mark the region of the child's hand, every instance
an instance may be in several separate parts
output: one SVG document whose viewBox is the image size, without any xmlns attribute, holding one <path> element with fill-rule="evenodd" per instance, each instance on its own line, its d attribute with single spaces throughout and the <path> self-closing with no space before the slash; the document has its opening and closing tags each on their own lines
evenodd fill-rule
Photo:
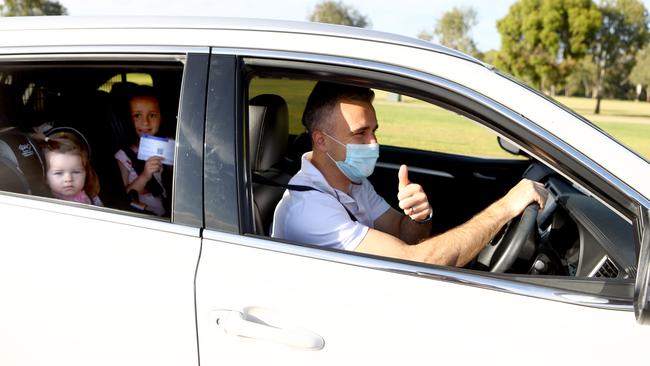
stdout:
<svg viewBox="0 0 650 366">
<path fill-rule="evenodd" d="M 145 163 L 145 165 L 143 171 L 141 175 L 148 181 L 150 180 L 154 173 L 162 171 L 162 157 L 156 156 L 151 156 Z"/>
</svg>

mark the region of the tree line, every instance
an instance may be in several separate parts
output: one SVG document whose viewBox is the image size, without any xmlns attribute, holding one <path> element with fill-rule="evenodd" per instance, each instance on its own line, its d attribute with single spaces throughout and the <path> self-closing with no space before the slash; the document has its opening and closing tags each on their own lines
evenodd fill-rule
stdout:
<svg viewBox="0 0 650 366">
<path fill-rule="evenodd" d="M 496 22 L 496 26 L 501 38 L 501 48 L 483 53 L 479 51 L 471 35 L 471 30 L 477 23 L 477 11 L 470 7 L 456 7 L 444 13 L 436 22 L 432 31 L 423 30 L 417 37 L 426 40 L 434 40 L 443 45 L 462 51 L 482 60 L 550 95 L 584 96 L 596 99 L 595 113 L 600 113 L 600 100 L 605 97 L 623 99 L 644 99 L 650 102 L 650 35 L 648 29 L 648 11 L 640 0 L 519 0 L 512 4 L 507 14 Z M 316 21 L 365 27 L 371 22 L 355 9 L 339 1 L 326 0 L 317 5 L 309 17 L 310 21 Z M 337 17 L 332 17 L 332 9 L 336 9 Z"/>
</svg>

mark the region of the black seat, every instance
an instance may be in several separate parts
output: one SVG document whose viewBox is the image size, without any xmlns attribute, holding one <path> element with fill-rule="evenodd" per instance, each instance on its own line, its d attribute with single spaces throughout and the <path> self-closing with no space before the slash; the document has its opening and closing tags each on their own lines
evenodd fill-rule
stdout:
<svg viewBox="0 0 650 366">
<path fill-rule="evenodd" d="M 264 94 L 254 97 L 249 104 L 249 130 L 251 165 L 254 175 L 261 176 L 262 180 L 254 179 L 253 189 L 255 224 L 255 233 L 268 236 L 271 225 L 275 207 L 281 198 L 285 189 L 263 182 L 270 181 L 281 184 L 287 184 L 292 176 L 282 169 L 288 144 L 288 113 L 286 101 L 280 96 L 268 94 Z"/>
</svg>

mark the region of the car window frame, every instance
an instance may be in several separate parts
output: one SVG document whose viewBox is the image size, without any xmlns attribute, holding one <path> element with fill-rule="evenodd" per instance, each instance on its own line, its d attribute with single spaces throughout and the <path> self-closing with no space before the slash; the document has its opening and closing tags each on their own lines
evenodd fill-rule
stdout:
<svg viewBox="0 0 650 366">
<path fill-rule="evenodd" d="M 559 166 L 558 156 L 562 159 L 563 169 L 560 173 L 571 181 L 588 183 L 592 176 L 608 189 L 602 189 L 596 184 L 597 198 L 608 206 L 629 222 L 634 222 L 636 216 L 629 211 L 639 205 L 624 192 L 608 186 L 606 179 L 580 165 L 582 159 L 590 160 L 572 149 L 567 150 L 575 154 L 569 160 L 559 148 L 567 145 L 522 116 L 472 90 L 435 76 L 394 66 L 359 60 L 358 64 L 344 58 L 281 51 L 249 50 L 227 50 L 237 54 L 244 66 L 238 84 L 243 86 L 250 76 L 251 70 L 303 75 L 326 75 L 332 80 L 373 80 L 374 85 L 402 85 L 391 90 L 412 96 L 464 115 L 475 121 L 483 124 L 500 135 L 518 142 L 525 150 L 538 160 Z M 240 187 L 246 187 L 247 199 L 241 209 L 250 211 L 248 222 L 241 222 L 240 231 L 245 234 L 245 239 L 233 238 L 228 241 L 250 246 L 318 258 L 334 258 L 338 262 L 418 276 L 441 279 L 481 287 L 485 287 L 552 300 L 602 308 L 632 311 L 633 281 L 601 280 L 578 278 L 562 278 L 551 276 L 519 276 L 491 274 L 456 268 L 441 267 L 371 256 L 287 241 L 256 236 L 253 230 L 251 201 L 252 195 L 250 171 L 245 169 L 237 176 Z M 245 116 L 247 89 L 240 87 L 238 99 L 240 113 Z M 246 142 L 242 138 L 237 145 L 238 154 L 246 156 Z M 242 132 L 247 131 L 247 120 L 239 117 L 237 129 Z M 221 234 L 206 232 L 207 237 L 219 240 L 224 240 Z M 555 290 L 559 289 L 576 296 L 559 296 Z M 603 282 L 607 282 L 608 293 L 603 295 L 601 289 Z M 528 137 L 524 142 L 515 135 Z M 526 283 L 524 290 L 517 284 Z"/>
<path fill-rule="evenodd" d="M 171 225 L 179 228 L 180 232 L 187 233 L 190 228 L 200 229 L 203 225 L 203 216 L 202 203 L 194 208 L 190 214 L 177 215 L 176 210 L 179 200 L 184 200 L 182 192 L 196 192 L 197 182 L 202 183 L 202 171 L 196 170 L 191 174 L 178 174 L 176 167 L 182 171 L 191 166 L 202 165 L 202 135 L 198 141 L 185 139 L 183 134 L 178 135 L 181 130 L 197 129 L 187 125 L 191 120 L 189 112 L 196 107 L 187 102 L 192 100 L 191 95 L 186 95 L 192 90 L 185 87 L 187 75 L 196 75 L 194 61 L 188 69 L 188 60 L 192 61 L 200 54 L 209 54 L 209 47 L 163 47 L 147 46 L 137 47 L 97 46 L 79 47 L 49 46 L 47 47 L 28 47 L 18 52 L 6 49 L 0 49 L 0 62 L 22 63 L 73 62 L 103 63 L 136 62 L 178 62 L 183 63 L 183 73 L 179 95 L 179 115 L 176 131 L 177 140 L 175 156 L 175 166 L 173 178 L 171 212 L 169 218 L 162 218 L 152 215 L 135 213 L 114 208 L 89 205 L 80 205 L 42 196 L 17 194 L 9 192 L 0 192 L 0 194 L 26 198 L 30 201 L 42 201 L 55 203 L 62 213 L 78 209 L 86 210 L 83 216 L 90 217 L 105 218 L 107 212 L 117 223 L 136 218 L 138 223 L 149 223 L 145 226 L 155 227 L 165 231 L 174 231 L 167 224 L 180 224 L 186 227 Z M 186 155 L 187 150 L 196 150 L 197 143 L 200 147 L 201 154 L 178 160 L 180 154 Z M 203 119 L 198 130 L 202 132 Z M 39 203 L 35 202 L 35 207 L 40 207 Z M 205 81 L 205 75 L 201 76 Z"/>
</svg>

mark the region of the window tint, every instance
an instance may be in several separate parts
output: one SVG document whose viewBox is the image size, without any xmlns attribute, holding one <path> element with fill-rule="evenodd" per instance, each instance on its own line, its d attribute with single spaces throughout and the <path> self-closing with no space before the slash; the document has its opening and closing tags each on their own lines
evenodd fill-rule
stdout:
<svg viewBox="0 0 650 366">
<path fill-rule="evenodd" d="M 181 62 L 136 63 L 97 62 L 77 63 L 35 63 L 0 63 L 0 190 L 47 197 L 99 206 L 111 207 L 138 213 L 169 217 L 172 185 L 174 143 L 183 66 Z M 156 172 L 134 185 L 134 180 L 142 174 L 146 160 L 151 160 L 151 155 L 169 154 L 171 158 L 154 163 Z M 156 139 L 140 138 L 140 135 L 155 135 Z"/>
</svg>

